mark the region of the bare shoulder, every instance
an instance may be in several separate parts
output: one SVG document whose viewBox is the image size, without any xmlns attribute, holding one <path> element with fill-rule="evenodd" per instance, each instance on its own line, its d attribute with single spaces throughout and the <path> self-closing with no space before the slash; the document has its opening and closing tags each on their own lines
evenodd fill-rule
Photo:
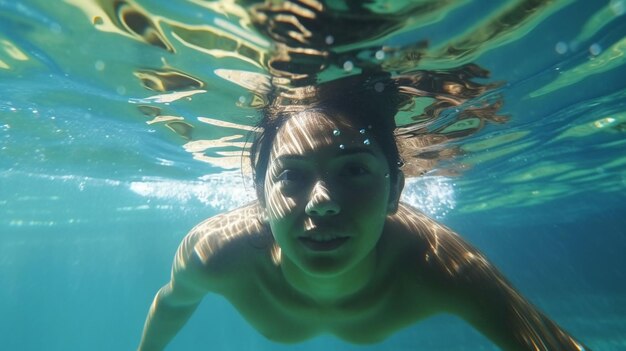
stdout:
<svg viewBox="0 0 626 351">
<path fill-rule="evenodd" d="M 201 275 L 217 280 L 230 276 L 238 271 L 243 269 L 246 264 L 252 264 L 257 257 L 268 250 L 272 243 L 270 235 L 263 220 L 262 211 L 256 202 L 246 206 L 209 218 L 195 226 L 185 237 L 179 247 L 174 262 L 173 273 L 195 270 L 197 275 Z"/>
<path fill-rule="evenodd" d="M 490 265 L 483 255 L 475 248 L 451 229 L 429 217 L 417 209 L 405 204 L 401 204 L 396 214 L 392 215 L 389 219 L 396 230 L 415 241 L 412 249 L 420 256 L 419 261 L 424 269 L 437 276 L 438 280 L 451 282 L 457 279 L 465 277 L 470 271 L 490 269 Z"/>
</svg>

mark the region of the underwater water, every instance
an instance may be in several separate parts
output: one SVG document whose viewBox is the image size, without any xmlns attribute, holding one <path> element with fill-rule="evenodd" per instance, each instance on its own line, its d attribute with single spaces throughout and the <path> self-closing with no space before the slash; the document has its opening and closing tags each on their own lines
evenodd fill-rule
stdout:
<svg viewBox="0 0 626 351">
<path fill-rule="evenodd" d="M 173 255 L 183 235 L 202 219 L 249 202 L 255 197 L 244 162 L 247 137 L 256 121 L 272 50 L 272 39 L 258 32 L 250 22 L 248 1 L 66 0 L 57 2 L 0 0 L 0 350 L 131 350 L 137 347 L 147 311 L 156 291 L 167 282 Z M 458 232 L 487 255 L 531 302 L 593 350 L 626 350 L 626 6 L 625 0 L 583 1 L 422 1 L 372 2 L 370 10 L 377 14 L 404 13 L 401 25 L 353 43 L 346 41 L 331 49 L 338 53 L 320 77 L 326 80 L 352 74 L 363 64 L 357 54 L 370 52 L 364 61 L 379 62 L 397 73 L 417 69 L 439 74 L 472 62 L 491 73 L 477 81 L 499 83 L 484 94 L 443 110 L 428 128 L 434 134 L 448 136 L 452 157 L 442 157 L 422 176 L 409 177 L 404 199 Z M 208 296 L 168 349 L 173 350 L 375 350 L 495 350 L 490 342 L 456 317 L 441 315 L 401 331 L 379 345 L 356 346 L 326 335 L 298 345 L 281 345 L 263 339 L 222 297 Z M 497 123 L 476 117 L 461 119 L 462 112 L 481 101 L 501 101 Z M 424 109 L 432 100 L 415 99 L 414 109 Z M 347 11 L 338 0 L 335 11 Z"/>
</svg>

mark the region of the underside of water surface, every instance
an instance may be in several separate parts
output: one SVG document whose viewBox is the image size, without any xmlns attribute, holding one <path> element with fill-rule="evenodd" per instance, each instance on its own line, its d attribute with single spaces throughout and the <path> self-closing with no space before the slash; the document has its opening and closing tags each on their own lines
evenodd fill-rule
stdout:
<svg viewBox="0 0 626 351">
<path fill-rule="evenodd" d="M 53 3 L 41 0 L 0 1 L 0 312 L 0 348 L 8 350 L 129 350 L 137 347 L 147 312 L 156 291 L 168 281 L 172 258 L 183 236 L 199 221 L 256 200 L 250 167 L 250 146 L 263 110 L 277 94 L 287 96 L 293 87 L 313 86 L 371 72 L 383 72 L 393 78 L 405 93 L 394 120 L 407 183 L 401 199 L 450 227 L 485 253 L 530 301 L 595 351 L 626 349 L 626 224 L 625 213 L 626 177 L 626 2 L 622 0 L 398 1 L 246 1 L 66 0 Z M 456 317 L 444 315 L 423 321 L 374 346 L 352 345 L 327 334 L 298 345 L 273 344 L 258 333 L 220 296 L 209 295 L 168 349 L 175 350 L 357 350 L 495 350 L 490 341 Z"/>
</svg>

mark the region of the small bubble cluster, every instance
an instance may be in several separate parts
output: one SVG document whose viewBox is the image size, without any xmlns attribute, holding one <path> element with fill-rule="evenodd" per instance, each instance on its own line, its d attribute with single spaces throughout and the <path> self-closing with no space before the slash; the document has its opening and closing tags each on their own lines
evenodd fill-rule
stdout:
<svg viewBox="0 0 626 351">
<path fill-rule="evenodd" d="M 383 91 L 385 86 L 384 85 L 382 82 L 377 82 L 374 86 L 375 91 L 380 93 L 381 92 Z"/>
<path fill-rule="evenodd" d="M 568 45 L 565 42 L 561 41 L 555 45 L 555 51 L 559 54 L 563 54 L 567 53 L 568 49 Z"/>
<path fill-rule="evenodd" d="M 589 51 L 591 54 L 591 55 L 595 56 L 599 55 L 602 51 L 602 49 L 600 45 L 596 43 L 594 43 L 589 47 Z"/>
<path fill-rule="evenodd" d="M 345 62 L 344 61 L 343 68 L 344 70 L 349 72 L 350 71 L 354 68 L 354 64 L 350 61 L 349 60 Z"/>
<path fill-rule="evenodd" d="M 101 60 L 97 60 L 94 65 L 95 69 L 98 71 L 103 71 L 105 68 L 105 62 Z"/>
</svg>

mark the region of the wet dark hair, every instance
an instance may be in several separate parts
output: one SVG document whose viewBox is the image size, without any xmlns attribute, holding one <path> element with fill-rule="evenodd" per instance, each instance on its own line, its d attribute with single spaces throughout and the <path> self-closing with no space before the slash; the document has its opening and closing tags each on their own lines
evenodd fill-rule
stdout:
<svg viewBox="0 0 626 351">
<path fill-rule="evenodd" d="M 251 163 L 257 195 L 260 200 L 264 201 L 263 187 L 271 149 L 279 129 L 289 118 L 300 112 L 314 110 L 331 116 L 335 114 L 340 115 L 348 119 L 351 124 L 357 128 L 367 128 L 369 134 L 380 146 L 388 162 L 390 173 L 390 179 L 396 180 L 402 162 L 400 156 L 394 133 L 396 126 L 394 117 L 398 111 L 399 94 L 396 84 L 390 79 L 388 74 L 380 73 L 375 75 L 360 74 L 319 84 L 315 86 L 300 87 L 281 91 L 270 97 L 270 103 L 261 111 L 262 115 L 258 128 L 251 145 Z"/>
</svg>

